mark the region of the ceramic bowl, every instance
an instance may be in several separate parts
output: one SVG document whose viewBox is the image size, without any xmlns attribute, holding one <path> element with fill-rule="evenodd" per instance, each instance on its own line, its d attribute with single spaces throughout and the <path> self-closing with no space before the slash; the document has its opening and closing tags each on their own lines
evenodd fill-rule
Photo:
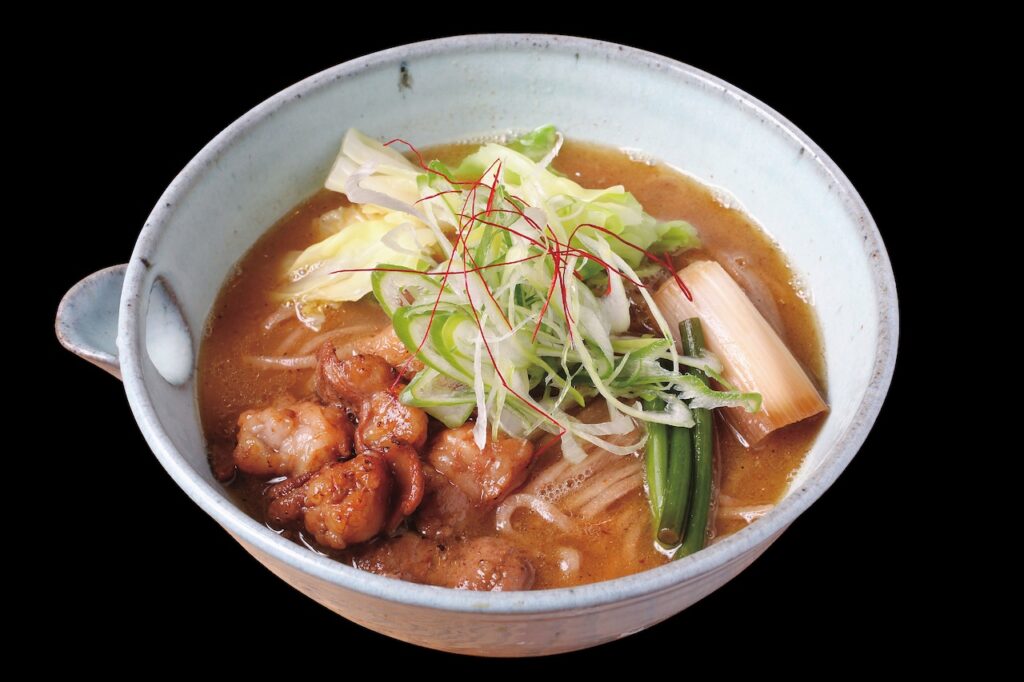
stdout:
<svg viewBox="0 0 1024 682">
<path fill-rule="evenodd" d="M 488 655 L 539 655 L 588 647 L 639 631 L 688 607 L 741 572 L 832 484 L 857 452 L 880 409 L 892 375 L 897 344 L 897 302 L 890 262 L 869 211 L 842 172 L 805 134 L 764 104 L 713 76 L 664 57 L 609 43 L 555 36 L 485 35 L 434 40 L 386 50 L 333 67 L 282 91 L 248 112 L 212 140 L 171 183 L 143 227 L 129 264 L 98 272 L 72 288 L 61 306 L 56 327 L 68 348 L 121 377 L 135 418 L 157 458 L 183 490 L 262 563 L 295 588 L 352 621 L 402 640 L 447 651 Z M 780 243 L 814 302 L 824 341 L 831 410 L 815 444 L 782 502 L 764 518 L 689 558 L 624 578 L 573 588 L 513 593 L 476 593 L 408 583 L 363 572 L 311 552 L 275 534 L 237 507 L 211 475 L 196 407 L 195 356 L 211 305 L 234 265 L 266 228 L 322 184 L 345 130 L 352 125 L 384 139 L 399 135 L 425 146 L 552 122 L 573 138 L 646 152 L 727 192 Z"/>
</svg>

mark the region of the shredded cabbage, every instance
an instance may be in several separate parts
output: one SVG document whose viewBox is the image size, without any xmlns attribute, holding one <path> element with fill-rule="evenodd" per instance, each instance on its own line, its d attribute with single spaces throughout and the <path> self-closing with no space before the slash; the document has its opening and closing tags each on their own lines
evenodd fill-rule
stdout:
<svg viewBox="0 0 1024 682">
<path fill-rule="evenodd" d="M 397 267 L 418 268 L 424 263 L 427 251 L 435 242 L 433 233 L 421 224 L 417 225 L 403 213 L 371 209 L 354 219 L 341 230 L 301 252 L 287 268 L 287 284 L 278 291 L 278 297 L 294 302 L 299 318 L 317 330 L 324 319 L 325 307 L 344 301 L 355 301 L 370 293 L 372 269 L 381 263 L 387 262 Z"/>
</svg>

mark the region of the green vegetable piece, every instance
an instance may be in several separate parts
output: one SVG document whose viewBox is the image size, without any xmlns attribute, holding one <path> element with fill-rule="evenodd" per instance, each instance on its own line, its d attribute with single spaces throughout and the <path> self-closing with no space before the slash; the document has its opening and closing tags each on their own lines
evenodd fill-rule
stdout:
<svg viewBox="0 0 1024 682">
<path fill-rule="evenodd" d="M 666 547 L 676 546 L 682 538 L 686 516 L 690 503 L 693 468 L 693 450 L 692 429 L 681 427 L 669 427 L 669 434 L 667 483 L 665 493 L 665 501 L 657 535 L 658 541 Z"/>
<path fill-rule="evenodd" d="M 664 503 L 668 462 L 668 429 L 666 425 L 652 422 L 647 425 L 648 434 L 645 454 L 648 491 L 648 496 L 652 517 L 652 527 L 658 530 Z M 665 406 L 661 398 L 644 402 L 644 411 L 662 411 Z"/>
<path fill-rule="evenodd" d="M 695 424 L 693 431 L 693 443 L 694 477 L 691 507 L 687 522 L 683 543 L 675 553 L 673 559 L 685 557 L 703 548 L 706 540 L 712 493 L 713 478 L 714 450 L 713 416 L 710 410 L 703 408 L 692 409 Z M 704 351 L 704 338 L 699 318 L 690 318 L 680 323 L 680 330 L 684 351 L 689 355 L 700 357 Z M 707 377 L 698 370 L 690 369 L 690 373 L 705 382 Z"/>
<path fill-rule="evenodd" d="M 508 143 L 508 147 L 526 156 L 534 162 L 539 162 L 552 150 L 557 140 L 557 130 L 554 125 L 549 124 L 538 128 Z"/>
</svg>

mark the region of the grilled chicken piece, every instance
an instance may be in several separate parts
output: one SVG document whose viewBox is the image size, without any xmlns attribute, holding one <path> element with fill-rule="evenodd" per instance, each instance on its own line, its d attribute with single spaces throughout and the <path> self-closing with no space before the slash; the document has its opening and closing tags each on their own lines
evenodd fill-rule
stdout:
<svg viewBox="0 0 1024 682">
<path fill-rule="evenodd" d="M 437 435 L 430 447 L 427 458 L 430 463 L 468 496 L 474 503 L 486 506 L 495 504 L 524 482 L 533 459 L 534 451 L 532 443 L 526 439 L 510 438 L 488 439 L 482 451 L 473 440 L 473 424 L 468 423 L 460 427 L 443 431 Z"/>
<path fill-rule="evenodd" d="M 324 465 L 351 453 L 352 427 L 343 411 L 308 401 L 281 403 L 277 406 L 243 412 L 238 421 L 239 428 L 238 442 L 233 454 L 234 463 L 241 471 L 258 476 L 294 476 L 318 470 Z"/>
</svg>

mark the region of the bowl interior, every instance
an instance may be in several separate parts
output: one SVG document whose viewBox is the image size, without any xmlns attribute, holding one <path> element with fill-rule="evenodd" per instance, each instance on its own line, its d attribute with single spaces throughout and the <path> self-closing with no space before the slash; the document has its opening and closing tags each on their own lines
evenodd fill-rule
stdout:
<svg viewBox="0 0 1024 682">
<path fill-rule="evenodd" d="M 253 110 L 214 140 L 181 175 L 158 205 L 132 259 L 146 261 L 130 286 L 147 293 L 158 276 L 168 285 L 180 307 L 196 350 L 217 292 L 241 256 L 273 222 L 321 185 L 347 127 L 354 126 L 382 139 L 400 136 L 422 146 L 553 123 L 573 138 L 643 151 L 726 191 L 782 245 L 818 313 L 825 349 L 831 413 L 789 494 L 801 487 L 829 457 L 856 417 L 869 389 L 878 390 L 877 359 L 893 326 L 887 318 L 893 305 L 879 289 L 878 269 L 886 258 L 869 217 L 844 178 L 833 173 L 817 148 L 792 133 L 760 105 L 714 79 L 645 53 L 588 41 L 507 36 L 499 40 L 461 39 L 396 49 L 337 67 L 296 85 Z M 194 375 L 176 386 L 164 380 L 147 358 L 141 357 L 142 378 L 157 421 L 196 476 L 217 487 L 210 472 L 195 403 Z M 402 69 L 412 78 L 403 84 Z M 146 295 L 136 305 L 147 307 Z"/>
</svg>

